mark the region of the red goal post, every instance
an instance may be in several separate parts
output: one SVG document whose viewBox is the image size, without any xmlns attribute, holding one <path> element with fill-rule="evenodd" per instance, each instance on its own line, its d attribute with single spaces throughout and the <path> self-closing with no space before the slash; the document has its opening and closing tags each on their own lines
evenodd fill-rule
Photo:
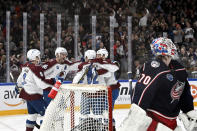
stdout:
<svg viewBox="0 0 197 131">
<path fill-rule="evenodd" d="M 42 125 L 40 130 L 43 131 L 78 131 L 111 131 L 113 130 L 112 121 L 112 92 L 111 88 L 106 86 L 95 84 L 65 84 L 60 87 L 60 88 L 54 100 L 52 100 L 46 110 Z"/>
</svg>

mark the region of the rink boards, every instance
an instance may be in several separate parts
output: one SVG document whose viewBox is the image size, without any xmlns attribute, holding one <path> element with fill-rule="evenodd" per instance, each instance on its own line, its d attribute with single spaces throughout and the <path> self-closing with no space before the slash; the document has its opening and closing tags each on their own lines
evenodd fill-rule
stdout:
<svg viewBox="0 0 197 131">
<path fill-rule="evenodd" d="M 14 89 L 14 87 L 15 87 L 13 83 L 0 83 L 0 116 L 4 115 L 8 115 L 23 114 L 27 113 L 26 104 L 20 99 L 18 93 L 17 95 Z M 130 108 L 130 98 L 129 91 L 130 89 L 129 85 L 128 80 L 121 80 L 119 81 L 121 85 L 118 99 L 116 101 L 115 105 L 115 109 L 123 109 Z M 197 79 L 189 79 L 189 82 L 191 86 L 191 91 L 192 95 L 194 98 L 194 105 L 197 106 Z M 135 86 L 136 81 L 133 81 L 132 85 Z M 66 84 L 71 82 L 67 81 L 63 83 Z"/>
</svg>

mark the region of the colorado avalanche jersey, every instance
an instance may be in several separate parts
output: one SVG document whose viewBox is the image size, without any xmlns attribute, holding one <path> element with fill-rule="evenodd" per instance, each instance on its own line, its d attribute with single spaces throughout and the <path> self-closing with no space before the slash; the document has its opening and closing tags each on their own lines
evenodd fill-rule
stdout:
<svg viewBox="0 0 197 131">
<path fill-rule="evenodd" d="M 166 117 L 170 119 L 172 118 L 176 118 L 181 110 L 184 112 L 189 112 L 187 111 L 193 110 L 193 98 L 190 91 L 190 86 L 187 79 L 187 74 L 185 68 L 175 60 L 172 60 L 168 68 L 160 59 L 155 59 L 157 60 L 151 60 L 144 64 L 141 75 L 134 89 L 133 100 L 132 102 L 138 105 L 143 109 L 147 111 L 153 112 L 164 117 Z"/>
<path fill-rule="evenodd" d="M 51 79 L 45 79 L 45 78 L 42 67 L 40 65 L 36 65 L 28 62 L 22 67 L 22 71 L 19 76 L 17 80 L 17 83 L 19 87 L 22 87 L 22 91 L 20 93 L 19 97 L 28 100 L 33 100 L 41 98 L 43 93 L 43 89 L 44 89 L 54 84 L 54 81 Z"/>
<path fill-rule="evenodd" d="M 68 62 L 70 61 L 65 60 L 64 63 L 60 64 L 54 59 L 50 60 L 49 62 L 43 63 L 42 68 L 44 69 L 44 73 L 47 79 L 48 78 L 53 78 L 60 77 L 65 78 L 68 72 L 72 70 L 76 70 L 78 69 L 78 65 L 82 62 L 78 62 L 78 61 L 74 63 Z"/>
<path fill-rule="evenodd" d="M 120 87 L 120 83 L 116 80 L 114 73 L 114 72 L 118 70 L 119 68 L 116 64 L 112 63 L 108 58 L 107 60 L 105 60 L 101 62 L 94 61 L 96 62 L 94 63 L 98 63 L 96 64 L 97 66 L 97 70 L 98 76 L 97 80 L 99 84 L 103 84 L 109 86 L 113 89 L 118 89 Z M 101 67 L 102 64 L 102 69 Z"/>
<path fill-rule="evenodd" d="M 116 71 L 119 69 L 118 66 L 108 61 L 104 61 L 101 59 L 94 59 L 90 61 L 92 62 L 84 62 L 79 65 L 78 68 L 79 69 L 78 72 L 73 80 L 73 83 L 75 83 L 79 82 L 80 79 L 83 78 L 83 83 L 87 84 L 91 84 L 91 83 L 95 84 L 108 85 L 114 85 L 114 88 L 119 88 L 119 84 L 116 86 L 118 82 L 115 78 L 114 73 Z"/>
</svg>

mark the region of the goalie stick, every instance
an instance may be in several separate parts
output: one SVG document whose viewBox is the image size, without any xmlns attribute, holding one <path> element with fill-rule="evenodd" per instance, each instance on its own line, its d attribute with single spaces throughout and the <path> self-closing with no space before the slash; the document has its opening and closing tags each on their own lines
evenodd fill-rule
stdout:
<svg viewBox="0 0 197 131">
<path fill-rule="evenodd" d="M 128 78 L 130 90 L 130 94 L 131 102 L 133 99 L 133 94 L 134 90 L 133 92 L 132 79 L 132 72 L 128 72 Z"/>
<path fill-rule="evenodd" d="M 11 71 L 10 74 L 10 75 L 12 83 L 14 83 L 15 86 L 19 93 L 20 93 L 20 89 L 17 84 L 17 83 L 14 79 L 14 77 Z M 36 123 L 35 125 L 37 129 L 40 129 L 40 125 L 39 125 Z"/>
</svg>

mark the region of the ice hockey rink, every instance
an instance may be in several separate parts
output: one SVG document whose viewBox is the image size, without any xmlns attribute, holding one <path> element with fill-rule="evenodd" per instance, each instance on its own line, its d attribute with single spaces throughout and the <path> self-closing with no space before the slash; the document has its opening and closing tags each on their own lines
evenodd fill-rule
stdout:
<svg viewBox="0 0 197 131">
<path fill-rule="evenodd" d="M 0 131 L 25 131 L 25 123 L 27 115 L 12 115 L 8 116 L 0 116 Z M 118 127 L 126 116 L 127 116 L 129 110 L 127 109 L 118 109 L 114 110 L 114 117 L 116 121 L 116 126 Z M 178 121 L 178 125 L 180 125 L 182 127 L 183 131 L 187 131 L 183 128 L 183 126 L 180 121 Z M 35 131 L 39 131 L 36 127 L 34 130 Z"/>
<path fill-rule="evenodd" d="M 27 115 L 11 115 L 13 116 L 9 115 L 11 116 L 0 116 L 0 131 L 25 131 L 25 123 Z M 114 117 L 116 120 L 116 126 L 119 126 L 120 124 L 127 115 L 128 113 L 128 109 L 118 109 L 114 110 Z M 39 131 L 36 127 L 34 130 L 35 131 Z"/>
</svg>

